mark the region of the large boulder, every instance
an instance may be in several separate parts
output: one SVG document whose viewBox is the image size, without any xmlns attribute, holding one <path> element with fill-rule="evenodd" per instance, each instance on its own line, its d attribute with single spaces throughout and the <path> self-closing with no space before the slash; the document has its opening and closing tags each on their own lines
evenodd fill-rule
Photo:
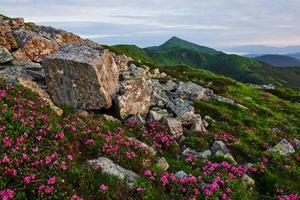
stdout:
<svg viewBox="0 0 300 200">
<path fill-rule="evenodd" d="M 58 50 L 59 46 L 57 43 L 51 40 L 44 38 L 33 32 L 28 30 L 23 29 L 19 29 L 14 31 L 13 30 L 13 35 L 16 41 L 19 48 L 20 48 L 19 51 L 21 51 L 32 61 L 36 62 L 40 62 L 43 57 L 56 52 Z"/>
<path fill-rule="evenodd" d="M 135 172 L 125 169 L 122 167 L 114 163 L 110 159 L 103 157 L 99 157 L 98 159 L 92 160 L 87 161 L 87 166 L 92 168 L 95 169 L 101 169 L 101 172 L 105 174 L 119 178 L 120 180 L 124 180 L 127 182 L 128 186 L 132 187 L 134 183 L 139 177 Z"/>
<path fill-rule="evenodd" d="M 172 99 L 172 100 L 168 102 L 166 106 L 178 117 L 179 117 L 188 112 L 194 112 L 195 109 L 194 108 L 192 105 L 192 102 L 175 98 L 177 99 Z"/>
<path fill-rule="evenodd" d="M 50 55 L 44 58 L 42 62 L 45 69 L 47 86 L 50 95 L 55 103 L 59 105 L 67 105 L 77 109 L 81 109 L 92 110 L 104 108 L 110 108 L 112 104 L 112 99 L 118 89 L 118 70 L 111 53 L 107 50 L 100 48 L 94 48 L 82 43 L 71 43 L 65 45 L 55 54 Z"/>
<path fill-rule="evenodd" d="M 295 152 L 295 150 L 292 145 L 293 144 L 291 144 L 285 139 L 282 140 L 276 145 L 268 150 L 270 152 L 275 152 L 280 154 L 281 155 L 286 155 L 291 154 Z"/>
<path fill-rule="evenodd" d="M 131 115 L 136 115 L 140 114 L 140 115 L 144 116 L 148 113 L 150 105 L 151 95 L 151 91 L 150 80 L 146 78 L 132 78 L 134 79 L 125 80 L 120 82 L 120 92 L 118 96 L 116 98 L 116 103 L 119 116 L 123 119 Z"/>
</svg>

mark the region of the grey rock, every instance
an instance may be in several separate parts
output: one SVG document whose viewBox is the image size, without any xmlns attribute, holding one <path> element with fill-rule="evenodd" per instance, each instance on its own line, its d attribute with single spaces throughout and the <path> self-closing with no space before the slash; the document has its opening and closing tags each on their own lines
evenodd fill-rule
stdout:
<svg viewBox="0 0 300 200">
<path fill-rule="evenodd" d="M 133 137 L 130 137 L 126 139 L 136 144 L 138 144 L 143 148 L 147 150 L 150 155 L 150 156 L 154 157 L 157 153 L 157 151 L 152 147 L 148 145 Z"/>
<path fill-rule="evenodd" d="M 185 113 L 190 112 L 194 112 L 195 109 L 194 108 L 191 104 L 192 104 L 192 102 L 183 100 L 181 99 L 175 99 L 173 100 L 169 102 L 168 102 L 166 106 L 178 117 L 179 117 Z"/>
<path fill-rule="evenodd" d="M 191 82 L 180 82 L 178 85 L 176 90 L 176 94 L 178 97 L 179 98 L 190 101 L 199 101 L 203 99 L 204 98 L 206 89 L 201 86 L 198 85 Z"/>
<path fill-rule="evenodd" d="M 220 151 L 225 154 L 230 152 L 229 151 L 229 150 L 226 146 L 222 141 L 215 141 L 212 146 L 211 149 L 212 153 L 214 154 L 219 151 Z"/>
<path fill-rule="evenodd" d="M 114 61 L 111 53 L 107 50 L 96 48 L 92 48 L 85 44 L 79 43 L 72 43 L 64 45 L 56 54 L 50 55 L 44 58 L 42 62 L 45 69 L 47 86 L 48 86 L 48 91 L 54 102 L 59 105 L 67 105 L 77 109 L 94 110 L 104 108 L 110 108 L 112 104 L 112 98 L 117 93 L 118 87 L 118 68 Z"/>
<path fill-rule="evenodd" d="M 296 149 L 300 149 L 300 141 L 298 139 L 294 139 L 294 142 Z"/>
<path fill-rule="evenodd" d="M 1 47 L 0 45 L 0 64 L 9 62 L 13 60 L 13 57 L 8 50 L 4 47 Z"/>
<path fill-rule="evenodd" d="M 102 117 L 101 118 L 105 119 L 103 120 L 111 121 L 116 123 L 120 123 L 122 122 L 118 119 L 110 115 L 104 114 L 100 116 Z"/>
<path fill-rule="evenodd" d="M 177 137 L 181 137 L 179 136 L 183 135 L 183 130 L 181 122 L 177 119 L 175 118 L 171 118 L 167 117 L 162 119 L 162 123 L 166 125 L 169 129 L 170 133 L 176 136 Z"/>
<path fill-rule="evenodd" d="M 254 179 L 253 179 L 246 174 L 245 173 L 242 177 L 242 181 L 244 188 L 249 189 L 253 188 L 255 187 L 255 183 Z"/>
<path fill-rule="evenodd" d="M 295 150 L 291 144 L 285 139 L 282 140 L 276 145 L 268 150 L 268 152 L 275 152 L 280 154 L 281 155 L 286 155 L 291 154 L 295 152 Z"/>
<path fill-rule="evenodd" d="M 182 170 L 180 171 L 179 171 L 175 173 L 175 177 L 178 179 L 186 178 L 190 177 Z"/>
<path fill-rule="evenodd" d="M 185 156 L 191 156 L 189 155 L 196 157 L 206 159 L 211 156 L 211 152 L 210 150 L 206 150 L 202 152 L 198 152 L 192 149 L 188 148 L 187 148 L 181 153 Z"/>
<path fill-rule="evenodd" d="M 114 162 L 107 158 L 103 157 L 99 157 L 98 159 L 92 160 L 87 161 L 87 166 L 94 169 L 101 169 L 101 172 L 108 175 L 117 177 L 118 178 L 121 180 L 125 180 L 129 187 L 132 187 L 134 183 L 139 177 L 135 172 L 128 170 L 114 163 Z"/>
<path fill-rule="evenodd" d="M 148 120 L 150 122 L 160 121 L 162 118 L 167 117 L 173 117 L 171 116 L 170 115 L 166 109 L 161 109 L 157 107 L 156 108 L 152 108 L 149 113 Z"/>
</svg>

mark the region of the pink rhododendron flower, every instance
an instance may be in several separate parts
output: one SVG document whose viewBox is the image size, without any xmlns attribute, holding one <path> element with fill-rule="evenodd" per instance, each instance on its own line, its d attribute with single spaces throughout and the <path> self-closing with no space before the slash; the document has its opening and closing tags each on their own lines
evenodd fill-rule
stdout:
<svg viewBox="0 0 300 200">
<path fill-rule="evenodd" d="M 14 191 L 10 189 L 5 189 L 1 191 L 0 192 L 0 198 L 3 200 L 9 200 L 13 198 L 14 196 Z"/>
<path fill-rule="evenodd" d="M 49 185 L 54 184 L 56 181 L 56 177 L 55 176 L 50 178 L 49 178 L 47 182 Z"/>
<path fill-rule="evenodd" d="M 101 189 L 99 190 L 106 191 L 108 190 L 108 186 L 104 184 L 101 184 L 99 188 Z"/>
</svg>

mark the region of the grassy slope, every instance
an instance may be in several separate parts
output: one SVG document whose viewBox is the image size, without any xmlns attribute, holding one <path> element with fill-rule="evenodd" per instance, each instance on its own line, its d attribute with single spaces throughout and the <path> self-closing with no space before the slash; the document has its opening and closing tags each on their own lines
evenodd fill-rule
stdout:
<svg viewBox="0 0 300 200">
<path fill-rule="evenodd" d="M 212 49 L 204 47 L 178 39 L 171 39 L 164 44 L 158 47 L 151 47 L 146 49 L 142 49 L 135 46 L 127 45 L 115 46 L 111 47 L 113 51 L 120 54 L 124 53 L 132 57 L 136 60 L 146 61 L 148 63 L 158 63 L 165 66 L 173 66 L 184 65 L 207 70 L 215 73 L 224 75 L 246 83 L 266 84 L 273 83 L 273 84 L 286 86 L 294 88 L 300 88 L 300 68 L 290 68 L 286 69 L 274 67 L 256 61 L 251 59 L 236 55 L 230 55 L 218 52 Z"/>
</svg>

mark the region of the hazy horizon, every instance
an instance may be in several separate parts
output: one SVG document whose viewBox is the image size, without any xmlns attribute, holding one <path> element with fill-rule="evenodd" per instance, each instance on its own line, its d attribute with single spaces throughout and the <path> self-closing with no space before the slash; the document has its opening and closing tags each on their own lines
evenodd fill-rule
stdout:
<svg viewBox="0 0 300 200">
<path fill-rule="evenodd" d="M 237 46 L 251 45 L 284 46 L 293 46 L 300 45 L 300 27 L 295 23 L 300 17 L 300 1 L 294 0 L 276 0 L 268 2 L 261 0 L 254 0 L 250 2 L 242 2 L 239 0 L 221 0 L 217 2 L 205 0 L 200 2 L 195 2 L 191 0 L 182 1 L 182 0 L 165 1 L 151 0 L 153 1 L 135 0 L 128 0 L 125 4 L 118 0 L 105 1 L 101 0 L 67 0 L 63 1 L 55 0 L 46 0 L 42 1 L 32 0 L 0 0 L 1 7 L 0 13 L 13 17 L 24 17 L 26 21 L 31 21 L 40 24 L 52 26 L 70 31 L 103 44 L 135 44 L 141 47 L 159 45 L 174 36 L 202 45 L 208 46 L 219 49 Z"/>
</svg>

